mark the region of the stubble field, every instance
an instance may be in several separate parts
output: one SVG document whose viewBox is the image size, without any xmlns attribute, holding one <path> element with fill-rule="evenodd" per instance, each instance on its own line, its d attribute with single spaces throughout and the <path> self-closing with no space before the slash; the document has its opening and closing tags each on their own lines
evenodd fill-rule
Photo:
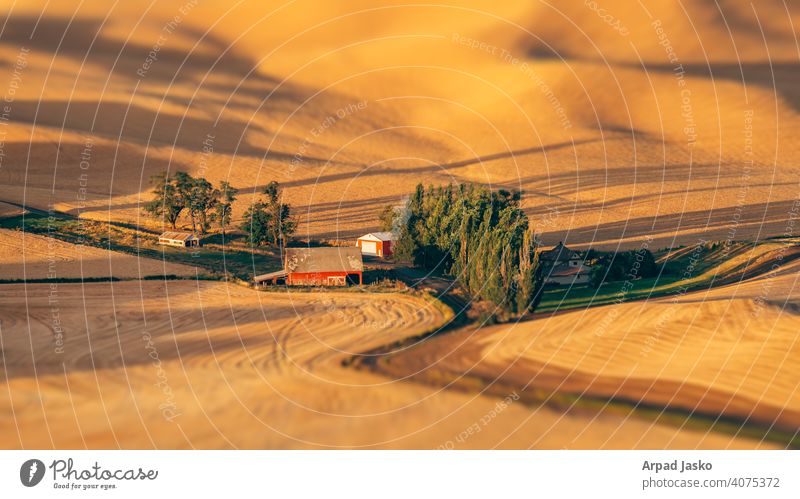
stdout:
<svg viewBox="0 0 800 499">
<path fill-rule="evenodd" d="M 523 190 L 522 204 L 544 243 L 607 249 L 675 247 L 716 240 L 762 240 L 774 236 L 797 236 L 800 183 L 797 7 L 782 1 L 603 2 L 603 16 L 589 2 L 369 1 L 115 2 L 100 0 L 24 0 L 4 6 L 0 34 L 0 58 L 6 71 L 0 85 L 0 217 L 19 215 L 18 205 L 89 219 L 160 228 L 141 208 L 150 198 L 150 175 L 181 170 L 239 188 L 235 223 L 271 179 L 280 182 L 299 222 L 298 239 L 346 240 L 377 228 L 377 212 L 383 205 L 400 203 L 420 184 L 472 183 Z M 778 272 L 704 292 L 541 316 L 525 322 L 455 331 L 413 347 L 402 342 L 445 323 L 445 313 L 429 301 L 408 294 L 330 293 L 263 293 L 215 281 L 0 284 L 0 335 L 3 367 L 0 394 L 0 447 L 193 448 L 399 447 L 520 448 L 783 448 L 799 427 L 796 266 Z M 195 269 L 1 230 L 0 279 L 41 279 L 56 261 L 60 278 L 194 274 Z M 703 425 L 674 423 L 675 414 L 750 428 L 776 427 L 783 439 L 763 441 L 751 432 L 716 432 Z M 342 366 L 352 355 L 397 342 L 406 346 L 386 358 L 381 371 Z M 498 403 L 514 394 L 522 398 L 498 409 Z M 465 386 L 446 388 L 449 380 L 460 378 Z M 559 404 L 547 403 L 547 393 L 558 393 Z M 592 404 L 563 403 L 577 398 L 592 399 Z"/>
</svg>

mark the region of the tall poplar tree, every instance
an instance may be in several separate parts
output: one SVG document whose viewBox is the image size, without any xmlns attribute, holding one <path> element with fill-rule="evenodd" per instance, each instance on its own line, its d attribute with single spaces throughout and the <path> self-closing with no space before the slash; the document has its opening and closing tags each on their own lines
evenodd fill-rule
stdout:
<svg viewBox="0 0 800 499">
<path fill-rule="evenodd" d="M 401 230 L 395 249 L 397 256 L 428 270 L 451 274 L 474 297 L 491 301 L 507 315 L 521 315 L 533 310 L 538 303 L 543 285 L 543 278 L 536 251 L 537 245 L 526 216 L 520 207 L 521 192 L 503 190 L 493 191 L 482 186 L 466 185 L 423 188 L 420 183 L 405 207 L 409 217 Z"/>
</svg>

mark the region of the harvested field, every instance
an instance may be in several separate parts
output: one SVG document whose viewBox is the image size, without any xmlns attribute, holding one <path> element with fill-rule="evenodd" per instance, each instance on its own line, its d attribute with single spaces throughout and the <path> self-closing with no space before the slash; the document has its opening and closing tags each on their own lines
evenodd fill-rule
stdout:
<svg viewBox="0 0 800 499">
<path fill-rule="evenodd" d="M 342 366 L 341 362 L 353 354 L 429 330 L 445 321 L 442 309 L 430 301 L 399 294 L 325 293 L 263 293 L 221 283 L 174 281 L 167 284 L 150 281 L 57 286 L 58 330 L 53 327 L 53 306 L 48 285 L 0 285 L 0 317 L 2 321 L 3 385 L 0 389 L 0 411 L 11 416 L 0 420 L 2 448 L 302 448 L 315 447 L 458 448 L 597 447 L 751 447 L 759 444 L 750 441 L 633 420 L 610 414 L 597 419 L 577 411 L 566 413 L 512 402 L 498 410 L 500 398 L 445 391 Z M 608 439 L 619 428 L 626 430 L 618 438 Z M 103 309 L 107 314 L 86 313 Z"/>
<path fill-rule="evenodd" d="M 18 0 L 7 7 L 0 32 L 0 58 L 9 77 L 0 83 L 0 200 L 0 218 L 15 214 L 12 204 L 63 215 L 63 240 L 75 241 L 91 230 L 103 246 L 130 251 L 145 233 L 152 243 L 162 224 L 141 209 L 152 200 L 151 175 L 181 171 L 240 189 L 228 228 L 239 230 L 242 216 L 272 180 L 279 182 L 298 225 L 296 240 L 352 242 L 354 236 L 377 230 L 380 208 L 403 203 L 419 184 L 475 183 L 522 191 L 522 205 L 544 244 L 565 243 L 578 249 L 674 248 L 721 240 L 753 242 L 691 274 L 689 285 L 733 283 L 711 291 L 680 293 L 675 272 L 656 292 L 675 296 L 539 316 L 525 323 L 456 331 L 385 357 L 374 371 L 341 365 L 354 354 L 403 341 L 444 322 L 443 311 L 409 295 L 355 293 L 258 293 L 243 287 L 207 282 L 0 284 L 0 352 L 3 356 L 0 432 L 3 447 L 183 448 L 412 447 L 610 448 L 783 447 L 787 442 L 673 424 L 677 413 L 762 428 L 772 423 L 786 436 L 799 424 L 796 273 L 764 276 L 782 245 L 769 237 L 798 238 L 800 211 L 800 68 L 799 5 L 785 0 L 645 2 L 602 0 L 602 16 L 592 2 L 321 0 L 196 1 Z M 36 279 L 55 273 L 59 278 L 194 275 L 194 268 L 58 242 L 39 236 L 0 231 L 0 280 Z M 208 246 L 195 263 L 210 274 L 246 278 L 280 267 L 280 251 L 260 250 L 255 256 L 240 238 L 225 249 Z M 561 405 L 515 402 L 495 415 L 498 400 L 516 391 L 558 396 Z M 652 413 L 668 408 L 668 421 L 617 410 L 641 402 Z M 177 228 L 190 224 L 185 206 Z M 460 391 L 440 388 L 458 378 Z M 600 304 L 579 296 L 571 305 Z"/>
<path fill-rule="evenodd" d="M 7 280 L 35 279 L 92 278 L 106 277 L 127 278 L 135 278 L 170 275 L 183 276 L 194 276 L 198 274 L 193 267 L 120 253 L 89 246 L 76 245 L 53 238 L 14 230 L 0 229 L 0 279 Z"/>
<path fill-rule="evenodd" d="M 646 301 L 619 304 L 541 316 L 518 324 L 486 327 L 473 333 L 446 335 L 391 358 L 391 371 L 441 379 L 479 378 L 486 387 L 494 383 L 509 389 L 536 391 L 541 399 L 548 393 L 559 402 L 568 394 L 579 407 L 580 399 L 600 401 L 612 400 L 612 405 L 599 411 L 611 410 L 614 401 L 638 406 L 659 418 L 670 419 L 669 412 L 742 425 L 742 433 L 748 433 L 747 425 L 779 430 L 789 440 L 800 430 L 800 362 L 800 314 L 800 264 L 794 263 L 763 276 L 718 288 Z"/>
<path fill-rule="evenodd" d="M 18 216 L 26 213 L 26 210 L 15 205 L 10 204 L 0 201 L 0 219 L 5 218 Z"/>
<path fill-rule="evenodd" d="M 314 0 L 197 4 L 183 16 L 179 27 L 166 39 L 158 61 L 143 67 L 164 26 L 187 2 L 167 0 L 152 5 L 133 2 L 31 0 L 14 2 L 0 40 L 0 58 L 12 65 L 26 47 L 24 77 L 17 89 L 0 172 L 0 198 L 102 220 L 140 221 L 142 203 L 150 200 L 148 177 L 168 168 L 228 181 L 242 191 L 234 213 L 238 217 L 270 180 L 280 181 L 300 217 L 300 235 L 317 238 L 351 237 L 377 228 L 376 209 L 406 197 L 418 182 L 437 184 L 468 181 L 523 189 L 525 207 L 550 243 L 634 246 L 648 234 L 658 247 L 725 238 L 733 230 L 737 239 L 757 239 L 784 233 L 786 215 L 797 201 L 800 125 L 796 34 L 797 7 L 776 0 L 748 3 L 695 0 L 644 6 L 619 0 L 603 2 L 603 8 L 626 28 L 624 37 L 581 1 L 565 5 L 519 0 L 491 4 L 470 0 L 441 4 L 354 1 L 321 6 Z"/>
</svg>

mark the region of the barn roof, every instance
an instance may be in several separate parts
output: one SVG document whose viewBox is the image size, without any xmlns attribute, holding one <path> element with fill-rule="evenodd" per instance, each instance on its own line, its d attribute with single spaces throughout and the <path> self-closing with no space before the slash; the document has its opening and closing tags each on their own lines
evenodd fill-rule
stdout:
<svg viewBox="0 0 800 499">
<path fill-rule="evenodd" d="M 184 232 L 168 231 L 163 233 L 158 237 L 161 239 L 167 239 L 184 241 L 192 239 L 197 239 L 197 236 L 188 232 Z"/>
<path fill-rule="evenodd" d="M 287 248 L 285 269 L 289 272 L 359 272 L 363 271 L 363 265 L 360 247 L 332 247 L 306 248 Z"/>
<path fill-rule="evenodd" d="M 544 261 L 558 262 L 565 261 L 572 259 L 580 259 L 580 255 L 575 251 L 568 248 L 560 242 L 556 246 L 549 250 L 544 251 L 540 254 L 540 258 Z"/>
<path fill-rule="evenodd" d="M 369 233 L 358 238 L 359 240 L 364 239 L 369 240 L 386 241 L 390 241 L 394 240 L 393 232 L 377 232 Z"/>
</svg>

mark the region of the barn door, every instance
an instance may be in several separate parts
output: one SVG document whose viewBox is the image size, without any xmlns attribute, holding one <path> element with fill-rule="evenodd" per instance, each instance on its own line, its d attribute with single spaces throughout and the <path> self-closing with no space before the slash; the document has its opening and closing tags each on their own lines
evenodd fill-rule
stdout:
<svg viewBox="0 0 800 499">
<path fill-rule="evenodd" d="M 362 241 L 361 243 L 362 253 L 367 254 L 373 255 L 377 254 L 377 246 L 376 242 L 370 241 Z"/>
<path fill-rule="evenodd" d="M 330 286 L 345 286 L 346 284 L 346 277 L 344 276 L 329 276 L 327 279 L 327 284 Z"/>
</svg>

